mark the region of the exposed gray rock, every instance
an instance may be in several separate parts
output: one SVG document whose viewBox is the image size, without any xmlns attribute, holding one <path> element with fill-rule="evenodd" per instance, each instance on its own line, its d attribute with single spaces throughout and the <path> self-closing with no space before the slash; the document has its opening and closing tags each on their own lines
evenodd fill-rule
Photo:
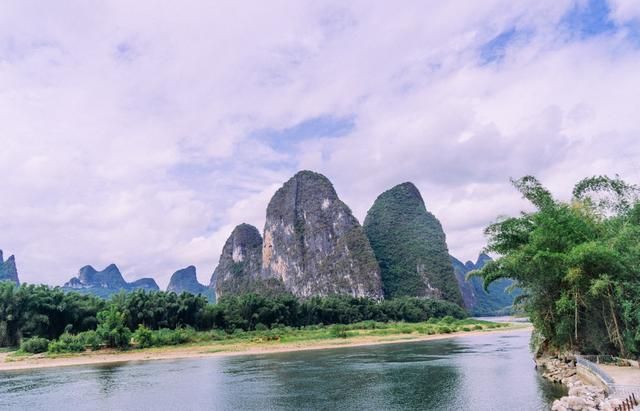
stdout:
<svg viewBox="0 0 640 411">
<path fill-rule="evenodd" d="M 262 250 L 263 242 L 260 233 L 254 226 L 244 223 L 235 227 L 224 246 L 217 266 L 211 278 L 210 287 L 215 289 L 215 293 L 218 298 L 224 295 L 254 292 L 264 293 L 273 290 L 280 290 L 284 287 L 280 282 L 263 278 L 261 274 L 262 266 Z"/>
<path fill-rule="evenodd" d="M 339 199 L 330 181 L 323 175 L 309 171 L 301 171 L 291 178 L 275 193 L 267 208 L 262 257 L 264 277 L 282 281 L 286 289 L 299 297 L 321 296 L 335 294 L 343 294 L 361 297 L 382 298 L 382 292 L 379 267 L 363 229 L 348 207 Z"/>
<path fill-rule="evenodd" d="M 15 261 L 15 256 L 11 255 L 5 262 L 3 259 L 3 254 L 1 249 L 0 252 L 0 281 L 11 281 L 18 285 L 19 285 L 18 273 Z"/>
<path fill-rule="evenodd" d="M 67 291 L 76 291 L 84 293 L 94 294 L 103 297 L 107 297 L 122 290 L 129 291 L 140 289 L 151 291 L 158 291 L 159 287 L 153 278 L 143 278 L 130 283 L 126 282 L 116 264 L 112 264 L 101 271 L 97 271 L 91 266 L 85 266 L 80 269 L 76 277 L 71 278 L 68 282 L 63 285 L 63 289 Z"/>
<path fill-rule="evenodd" d="M 178 294 L 185 292 L 193 294 L 203 294 L 207 291 L 207 287 L 199 283 L 197 279 L 196 268 L 192 265 L 183 269 L 176 271 L 171 277 L 167 290 L 169 292 L 174 292 Z"/>
</svg>

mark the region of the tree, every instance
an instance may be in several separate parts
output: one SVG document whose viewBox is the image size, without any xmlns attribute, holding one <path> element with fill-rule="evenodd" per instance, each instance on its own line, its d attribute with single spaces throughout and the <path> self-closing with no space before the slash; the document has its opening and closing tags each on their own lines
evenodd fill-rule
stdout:
<svg viewBox="0 0 640 411">
<path fill-rule="evenodd" d="M 107 309 L 98 313 L 98 323 L 97 332 L 99 336 L 105 343 L 107 347 L 120 348 L 125 348 L 129 346 L 131 338 L 131 331 L 125 324 L 125 314 L 119 311 L 116 306 L 112 305 Z"/>
<path fill-rule="evenodd" d="M 524 291 L 518 300 L 527 311 L 536 328 L 545 338 L 547 349 L 564 349 L 569 348 L 592 352 L 639 355 L 640 349 L 640 292 L 640 219 L 640 205 L 638 201 L 638 188 L 619 179 L 600 176 L 584 179 L 575 186 L 571 202 L 558 201 L 532 176 L 513 181 L 514 186 L 535 206 L 536 211 L 500 220 L 487 228 L 485 232 L 488 238 L 487 251 L 497 253 L 501 257 L 489 263 L 481 270 L 470 274 L 484 278 L 485 289 L 492 282 L 500 278 L 513 278 Z"/>
</svg>

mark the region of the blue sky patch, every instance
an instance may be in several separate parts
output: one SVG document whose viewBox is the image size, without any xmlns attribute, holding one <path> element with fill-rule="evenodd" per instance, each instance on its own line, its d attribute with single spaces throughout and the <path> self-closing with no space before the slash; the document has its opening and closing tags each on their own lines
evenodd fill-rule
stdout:
<svg viewBox="0 0 640 411">
<path fill-rule="evenodd" d="M 496 61 L 500 61 L 505 55 L 507 46 L 514 40 L 516 33 L 516 28 L 511 28 L 511 29 L 504 31 L 485 44 L 481 46 L 480 53 L 481 58 L 484 64 Z"/>
<path fill-rule="evenodd" d="M 488 64 L 494 62 L 498 62 L 502 60 L 506 54 L 508 47 L 512 46 L 515 42 L 527 41 L 533 34 L 531 31 L 523 30 L 519 30 L 514 27 L 512 27 L 500 33 L 492 39 L 480 47 L 480 58 L 483 64 Z"/>
<path fill-rule="evenodd" d="M 576 3 L 564 16 L 561 21 L 561 26 L 565 27 L 572 33 L 582 38 L 587 38 L 607 33 L 615 32 L 616 28 L 615 24 L 609 19 L 610 8 L 606 0 L 588 0 L 583 3 Z"/>
<path fill-rule="evenodd" d="M 277 150 L 287 150 L 293 145 L 305 140 L 320 138 L 337 138 L 348 134 L 355 129 L 355 119 L 353 116 L 339 117 L 328 115 L 324 115 L 305 120 L 291 127 L 283 129 L 262 129 L 252 133 L 251 137 L 266 141 L 273 148 Z"/>
</svg>

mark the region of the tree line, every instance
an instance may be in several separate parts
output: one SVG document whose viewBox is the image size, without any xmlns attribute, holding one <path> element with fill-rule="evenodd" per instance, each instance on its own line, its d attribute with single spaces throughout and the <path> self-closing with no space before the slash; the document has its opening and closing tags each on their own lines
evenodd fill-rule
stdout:
<svg viewBox="0 0 640 411">
<path fill-rule="evenodd" d="M 557 200 L 535 177 L 528 176 L 512 182 L 518 190 L 533 206 L 535 211 L 521 213 L 518 217 L 504 218 L 489 226 L 486 231 L 489 241 L 487 251 L 497 253 L 502 257 L 488 263 L 482 270 L 470 274 L 482 277 L 486 288 L 490 283 L 500 278 L 513 278 L 524 291 L 517 301 L 527 311 L 540 337 L 540 348 L 547 351 L 566 350 L 636 357 L 640 356 L 640 217 L 639 188 L 618 178 L 600 176 L 584 179 L 575 185 L 572 198 L 568 201 Z"/>
<path fill-rule="evenodd" d="M 18 346 L 22 341 L 33 339 L 31 343 L 44 345 L 46 341 L 59 339 L 59 343 L 98 346 L 126 346 L 131 333 L 141 328 L 149 330 L 174 330 L 186 328 L 202 331 L 217 329 L 232 333 L 238 330 L 248 331 L 282 326 L 297 327 L 321 324 L 349 324 L 369 320 L 381 322 L 394 321 L 418 322 L 449 316 L 456 318 L 466 318 L 466 312 L 457 305 L 445 301 L 414 298 L 403 298 L 381 301 L 343 296 L 316 297 L 301 301 L 290 294 L 269 295 L 249 294 L 225 297 L 215 304 L 210 304 L 204 296 L 186 293 L 137 291 L 129 293 L 119 293 L 106 300 L 90 295 L 63 292 L 60 288 L 51 288 L 44 285 L 16 285 L 11 282 L 0 282 L 0 347 Z"/>
</svg>

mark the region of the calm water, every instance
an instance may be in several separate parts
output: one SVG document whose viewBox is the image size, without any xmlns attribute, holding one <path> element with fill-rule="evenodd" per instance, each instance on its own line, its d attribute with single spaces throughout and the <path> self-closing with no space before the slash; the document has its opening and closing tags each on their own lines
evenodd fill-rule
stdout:
<svg viewBox="0 0 640 411">
<path fill-rule="evenodd" d="M 0 373 L 0 409 L 57 410 L 312 410 L 400 410 L 411 409 L 456 410 L 547 410 L 553 399 L 561 395 L 559 388 L 544 381 L 537 374 L 528 348 L 529 332 L 516 332 L 502 335 L 493 334 L 437 341 L 252 356 L 144 362 L 104 366 L 87 366 L 48 370 Z"/>
</svg>

